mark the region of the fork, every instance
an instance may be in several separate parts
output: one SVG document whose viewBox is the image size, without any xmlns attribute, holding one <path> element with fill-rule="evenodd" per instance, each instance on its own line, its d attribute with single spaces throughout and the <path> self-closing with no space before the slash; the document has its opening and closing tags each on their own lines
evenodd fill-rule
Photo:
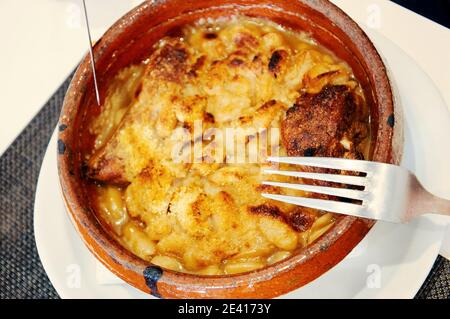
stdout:
<svg viewBox="0 0 450 319">
<path fill-rule="evenodd" d="M 263 197 L 274 200 L 296 205 L 342 214 L 397 223 L 405 223 L 418 216 L 429 213 L 433 213 L 450 216 L 450 200 L 443 199 L 433 195 L 424 188 L 413 174 L 406 169 L 395 165 L 366 161 L 335 158 L 305 157 L 268 157 L 269 162 L 289 164 L 342 171 L 359 172 L 359 175 L 346 175 L 331 173 L 322 173 L 275 170 L 270 169 L 264 170 L 264 174 L 270 174 L 287 176 L 336 183 L 344 187 L 334 187 L 265 181 L 261 184 L 271 186 L 298 190 L 310 193 L 316 193 L 354 200 L 349 202 L 327 199 L 321 199 L 263 193 Z M 359 186 L 358 189 L 345 188 L 345 185 Z"/>
</svg>

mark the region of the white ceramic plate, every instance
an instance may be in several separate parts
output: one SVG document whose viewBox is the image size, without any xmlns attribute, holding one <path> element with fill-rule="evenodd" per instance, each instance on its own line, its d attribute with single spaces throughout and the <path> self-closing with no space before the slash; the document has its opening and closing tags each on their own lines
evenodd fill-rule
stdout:
<svg viewBox="0 0 450 319">
<path fill-rule="evenodd" d="M 400 225 L 378 222 L 364 239 L 341 263 L 313 282 L 284 296 L 288 298 L 412 298 L 417 292 L 430 270 L 438 254 L 444 235 L 447 222 L 446 218 L 425 216 L 407 225 Z M 126 284 L 107 279 L 110 284 L 105 284 L 102 279 L 106 271 L 98 268 L 97 261 L 84 245 L 67 217 L 60 194 L 56 165 L 56 132 L 52 138 L 42 166 L 36 193 L 34 223 L 36 243 L 41 260 L 50 280 L 62 298 L 148 298 L 151 297 Z M 390 41 L 369 30 L 370 35 L 388 62 L 398 86 L 403 105 L 405 117 L 405 145 L 403 165 L 415 172 L 426 187 L 436 194 L 450 198 L 448 183 L 450 179 L 450 167 L 446 162 L 450 157 L 450 149 L 442 143 L 450 139 L 450 115 L 438 91 L 429 77 L 400 49 Z"/>
</svg>

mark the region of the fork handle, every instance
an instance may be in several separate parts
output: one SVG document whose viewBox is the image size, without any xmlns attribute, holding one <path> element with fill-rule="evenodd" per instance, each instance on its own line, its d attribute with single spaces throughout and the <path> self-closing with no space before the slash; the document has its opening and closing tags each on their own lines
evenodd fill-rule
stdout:
<svg viewBox="0 0 450 319">
<path fill-rule="evenodd" d="M 450 216 L 450 200 L 445 199 L 434 195 L 423 189 L 421 194 L 415 198 L 415 206 L 414 210 L 416 213 L 415 215 L 429 214 L 430 213 L 434 214 Z"/>
<path fill-rule="evenodd" d="M 434 195 L 424 188 L 417 178 L 414 178 L 410 186 L 411 188 L 412 201 L 413 201 L 408 215 L 412 217 L 430 213 L 434 214 L 450 216 L 450 200 L 445 199 Z"/>
<path fill-rule="evenodd" d="M 444 215 L 450 216 L 450 200 L 448 200 L 435 196 L 431 194 L 430 205 L 429 203 L 430 207 L 429 212 L 431 212 L 435 214 Z"/>
</svg>

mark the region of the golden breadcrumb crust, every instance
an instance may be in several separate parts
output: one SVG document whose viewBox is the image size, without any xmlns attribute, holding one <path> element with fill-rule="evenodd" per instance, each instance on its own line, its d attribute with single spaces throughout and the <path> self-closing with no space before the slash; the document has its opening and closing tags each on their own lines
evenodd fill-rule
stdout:
<svg viewBox="0 0 450 319">
<path fill-rule="evenodd" d="M 305 99 L 305 94 L 312 96 L 332 87 L 346 87 L 345 92 L 360 96 L 358 83 L 353 79 L 350 68 L 303 34 L 290 32 L 266 21 L 239 17 L 184 27 L 182 38 L 164 38 L 155 46 L 155 50 L 142 64 L 124 69 L 113 79 L 101 115 L 90 125 L 91 133 L 97 136 L 96 145 L 88 160 L 88 177 L 102 183 L 98 188 L 98 208 L 100 216 L 128 249 L 142 258 L 171 269 L 210 275 L 234 273 L 256 269 L 288 257 L 292 252 L 305 246 L 325 232 L 333 223 L 332 215 L 264 199 L 260 194 L 266 192 L 289 194 L 299 193 L 260 185 L 264 177 L 261 172 L 266 154 L 260 154 L 260 162 L 243 164 L 225 163 L 229 150 L 221 153 L 208 142 L 199 141 L 199 137 L 210 129 L 240 128 L 259 131 L 270 128 L 283 128 L 283 143 L 278 151 L 281 156 L 291 149 L 302 147 L 298 137 L 297 119 L 304 120 L 305 114 L 286 118 L 286 111 Z M 203 142 L 203 159 L 209 159 L 206 163 L 190 157 L 188 163 L 174 163 L 173 151 L 180 143 L 187 146 Z M 202 120 L 200 133 L 195 130 L 196 121 Z M 336 116 L 337 121 L 348 120 L 345 116 Z M 276 178 L 277 181 L 295 181 L 288 178 Z M 358 108 L 362 98 L 351 105 Z M 339 142 L 326 140 L 325 146 Z M 188 138 L 180 132 L 186 131 L 192 135 Z M 308 134 L 306 128 L 299 133 Z"/>
</svg>

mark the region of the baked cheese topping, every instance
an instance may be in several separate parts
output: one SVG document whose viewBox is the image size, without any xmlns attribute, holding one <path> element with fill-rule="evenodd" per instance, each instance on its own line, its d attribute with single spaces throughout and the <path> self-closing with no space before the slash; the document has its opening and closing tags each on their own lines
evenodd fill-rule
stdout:
<svg viewBox="0 0 450 319">
<path fill-rule="evenodd" d="M 270 167 L 264 160 L 267 155 L 285 155 L 362 157 L 368 134 L 368 118 L 361 89 L 348 66 L 304 34 L 292 32 L 266 20 L 241 17 L 230 17 L 211 21 L 202 20 L 193 25 L 184 27 L 182 37 L 167 37 L 160 40 L 149 57 L 140 64 L 123 69 L 111 82 L 101 114 L 90 124 L 90 132 L 97 137 L 95 146 L 87 160 L 88 176 L 97 183 L 94 199 L 97 214 L 107 229 L 111 231 L 120 243 L 142 259 L 172 270 L 205 275 L 233 274 L 258 269 L 285 259 L 310 244 L 332 227 L 335 218 L 331 214 L 268 200 L 260 196 L 262 192 L 292 195 L 298 192 L 261 185 L 262 180 L 299 182 L 292 178 L 263 176 L 261 169 Z M 249 145 L 256 136 L 265 136 L 271 142 L 265 151 L 256 150 L 258 161 L 241 163 L 229 161 L 235 147 L 222 149 L 226 134 L 210 136 L 208 132 L 223 132 L 230 129 L 248 129 L 243 143 Z M 183 153 L 186 149 L 193 150 L 199 142 L 202 146 L 200 154 L 193 152 Z M 269 137 L 270 128 L 280 132 L 279 143 L 276 134 Z M 174 161 L 174 150 L 182 156 L 182 161 Z"/>
</svg>

